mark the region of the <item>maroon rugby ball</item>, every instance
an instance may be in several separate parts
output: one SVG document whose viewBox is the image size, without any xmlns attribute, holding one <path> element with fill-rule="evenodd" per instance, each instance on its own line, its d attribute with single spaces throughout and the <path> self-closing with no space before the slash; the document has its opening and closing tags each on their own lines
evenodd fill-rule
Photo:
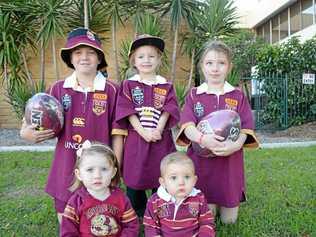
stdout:
<svg viewBox="0 0 316 237">
<path fill-rule="evenodd" d="M 224 140 L 229 139 L 233 141 L 237 140 L 239 136 L 241 127 L 240 117 L 238 113 L 232 110 L 219 110 L 211 113 L 202 118 L 198 124 L 197 129 L 204 134 L 214 134 L 224 137 Z M 196 154 L 203 157 L 214 157 L 215 155 L 208 149 L 204 147 L 200 146 L 200 144 L 193 142 L 192 147 Z"/>
<path fill-rule="evenodd" d="M 27 124 L 32 124 L 38 125 L 37 130 L 53 129 L 55 136 L 62 130 L 64 124 L 64 120 L 63 107 L 56 98 L 48 94 L 44 93 L 37 93 L 28 100 L 25 109 L 25 119 Z"/>
</svg>

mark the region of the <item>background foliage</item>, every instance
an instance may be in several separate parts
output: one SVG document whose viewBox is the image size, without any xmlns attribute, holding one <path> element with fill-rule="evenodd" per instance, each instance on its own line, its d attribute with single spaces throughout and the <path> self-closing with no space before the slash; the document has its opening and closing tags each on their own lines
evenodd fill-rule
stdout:
<svg viewBox="0 0 316 237">
<path fill-rule="evenodd" d="M 316 39 L 315 37 L 303 43 L 300 42 L 298 38 L 294 37 L 285 43 L 278 45 L 270 45 L 263 48 L 257 55 L 257 66 L 259 78 L 264 77 L 266 78 L 263 83 L 264 96 L 269 99 L 264 109 L 264 119 L 267 121 L 281 121 L 282 114 L 280 110 L 280 105 L 283 101 L 284 93 L 286 93 L 284 102 L 287 106 L 285 113 L 287 113 L 289 118 L 288 125 L 290 126 L 304 123 L 315 119 L 315 115 L 313 112 L 313 107 L 316 103 L 316 89 L 315 85 L 306 85 L 302 84 L 302 73 L 311 73 L 315 74 L 316 70 Z M 279 80 L 272 79 L 274 78 L 279 78 Z"/>
</svg>

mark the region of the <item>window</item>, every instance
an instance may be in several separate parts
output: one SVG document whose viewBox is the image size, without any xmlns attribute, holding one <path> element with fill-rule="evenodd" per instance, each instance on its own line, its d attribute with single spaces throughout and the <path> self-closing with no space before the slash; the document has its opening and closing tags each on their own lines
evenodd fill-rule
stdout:
<svg viewBox="0 0 316 237">
<path fill-rule="evenodd" d="M 287 9 L 283 11 L 280 15 L 280 40 L 284 39 L 284 38 L 288 37 L 288 11 Z"/>
<path fill-rule="evenodd" d="M 273 18 L 272 19 L 272 43 L 278 42 L 279 40 L 279 17 L 278 15 Z"/>
<path fill-rule="evenodd" d="M 314 11 L 313 4 L 313 0 L 303 0 L 301 1 L 302 5 L 302 29 L 303 29 L 313 24 Z"/>
<path fill-rule="evenodd" d="M 290 7 L 290 35 L 291 35 L 301 30 L 301 26 L 300 9 L 300 2 L 298 2 L 296 3 Z"/>
<path fill-rule="evenodd" d="M 256 32 L 258 37 L 264 38 L 263 37 L 263 28 L 264 27 L 261 26 L 257 27 Z"/>
<path fill-rule="evenodd" d="M 270 31 L 270 21 L 266 22 L 263 26 L 264 30 L 264 37 L 263 37 L 265 42 L 270 43 L 270 34 L 271 36 Z"/>
</svg>

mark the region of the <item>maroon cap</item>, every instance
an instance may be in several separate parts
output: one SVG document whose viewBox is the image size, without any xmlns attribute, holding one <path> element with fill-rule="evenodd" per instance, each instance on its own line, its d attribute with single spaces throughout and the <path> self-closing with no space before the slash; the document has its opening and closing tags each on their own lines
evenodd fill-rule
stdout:
<svg viewBox="0 0 316 237">
<path fill-rule="evenodd" d="M 82 45 L 83 46 L 88 46 L 94 48 L 98 53 L 101 57 L 101 61 L 97 68 L 98 70 L 103 68 L 107 66 L 103 49 L 102 50 L 101 42 L 98 36 L 93 32 L 87 29 L 83 28 L 78 28 L 71 31 L 68 35 L 66 45 L 64 48 L 61 48 L 61 56 L 63 60 L 67 65 L 69 67 L 73 69 L 74 69 L 74 67 L 71 62 L 71 51 L 75 48 Z"/>
<path fill-rule="evenodd" d="M 129 58 L 133 52 L 138 48 L 142 46 L 148 45 L 153 46 L 157 48 L 162 52 L 164 51 L 165 44 L 163 40 L 163 39 L 160 38 L 156 36 L 152 36 L 148 34 L 144 34 L 140 35 L 137 35 L 133 42 L 131 44 L 129 52 Z"/>
</svg>

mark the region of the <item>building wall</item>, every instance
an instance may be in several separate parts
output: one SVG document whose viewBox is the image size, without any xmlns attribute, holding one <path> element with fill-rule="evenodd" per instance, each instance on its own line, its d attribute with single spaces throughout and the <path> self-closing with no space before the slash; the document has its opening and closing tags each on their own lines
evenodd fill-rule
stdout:
<svg viewBox="0 0 316 237">
<path fill-rule="evenodd" d="M 281 10 L 286 7 L 297 1 L 298 0 L 253 0 L 249 1 L 243 0 L 236 0 L 235 6 L 237 7 L 239 14 L 241 17 L 241 21 L 244 27 L 249 28 L 253 28 L 267 18 L 274 14 L 276 10 Z"/>
<path fill-rule="evenodd" d="M 21 122 L 17 120 L 15 114 L 8 103 L 6 101 L 5 92 L 2 86 L 0 88 L 0 128 L 20 128 Z M 49 45 L 46 51 L 45 64 L 45 75 L 46 85 L 49 86 L 53 84 L 56 81 L 55 76 L 53 61 L 51 53 L 51 46 Z M 107 62 L 109 66 L 108 71 L 110 78 L 115 78 L 114 57 L 113 49 L 111 46 L 111 32 L 108 32 L 106 36 L 109 39 L 103 43 L 103 48 L 105 52 Z M 188 74 L 184 72 L 183 69 L 189 69 L 189 58 L 185 55 L 181 55 L 178 49 L 177 60 L 177 70 L 176 68 L 177 75 L 177 82 L 185 83 Z M 34 55 L 34 52 L 28 52 L 28 63 L 32 76 L 36 80 L 38 80 L 40 76 L 40 55 Z M 56 40 L 57 48 L 57 52 L 58 64 L 60 72 L 60 79 L 64 79 L 67 75 L 71 74 L 72 70 L 68 69 L 61 59 L 59 53 L 60 48 L 64 46 L 66 39 L 65 38 Z M 122 39 L 128 38 L 132 39 L 134 34 L 132 25 L 128 24 L 124 27 L 119 27 L 117 34 L 118 48 Z M 166 49 L 169 61 L 171 63 L 172 43 L 172 34 L 166 32 L 167 38 L 165 39 L 166 43 Z M 170 75 L 166 74 L 165 77 L 170 78 Z M 170 67 L 171 70 L 171 64 Z"/>
</svg>

